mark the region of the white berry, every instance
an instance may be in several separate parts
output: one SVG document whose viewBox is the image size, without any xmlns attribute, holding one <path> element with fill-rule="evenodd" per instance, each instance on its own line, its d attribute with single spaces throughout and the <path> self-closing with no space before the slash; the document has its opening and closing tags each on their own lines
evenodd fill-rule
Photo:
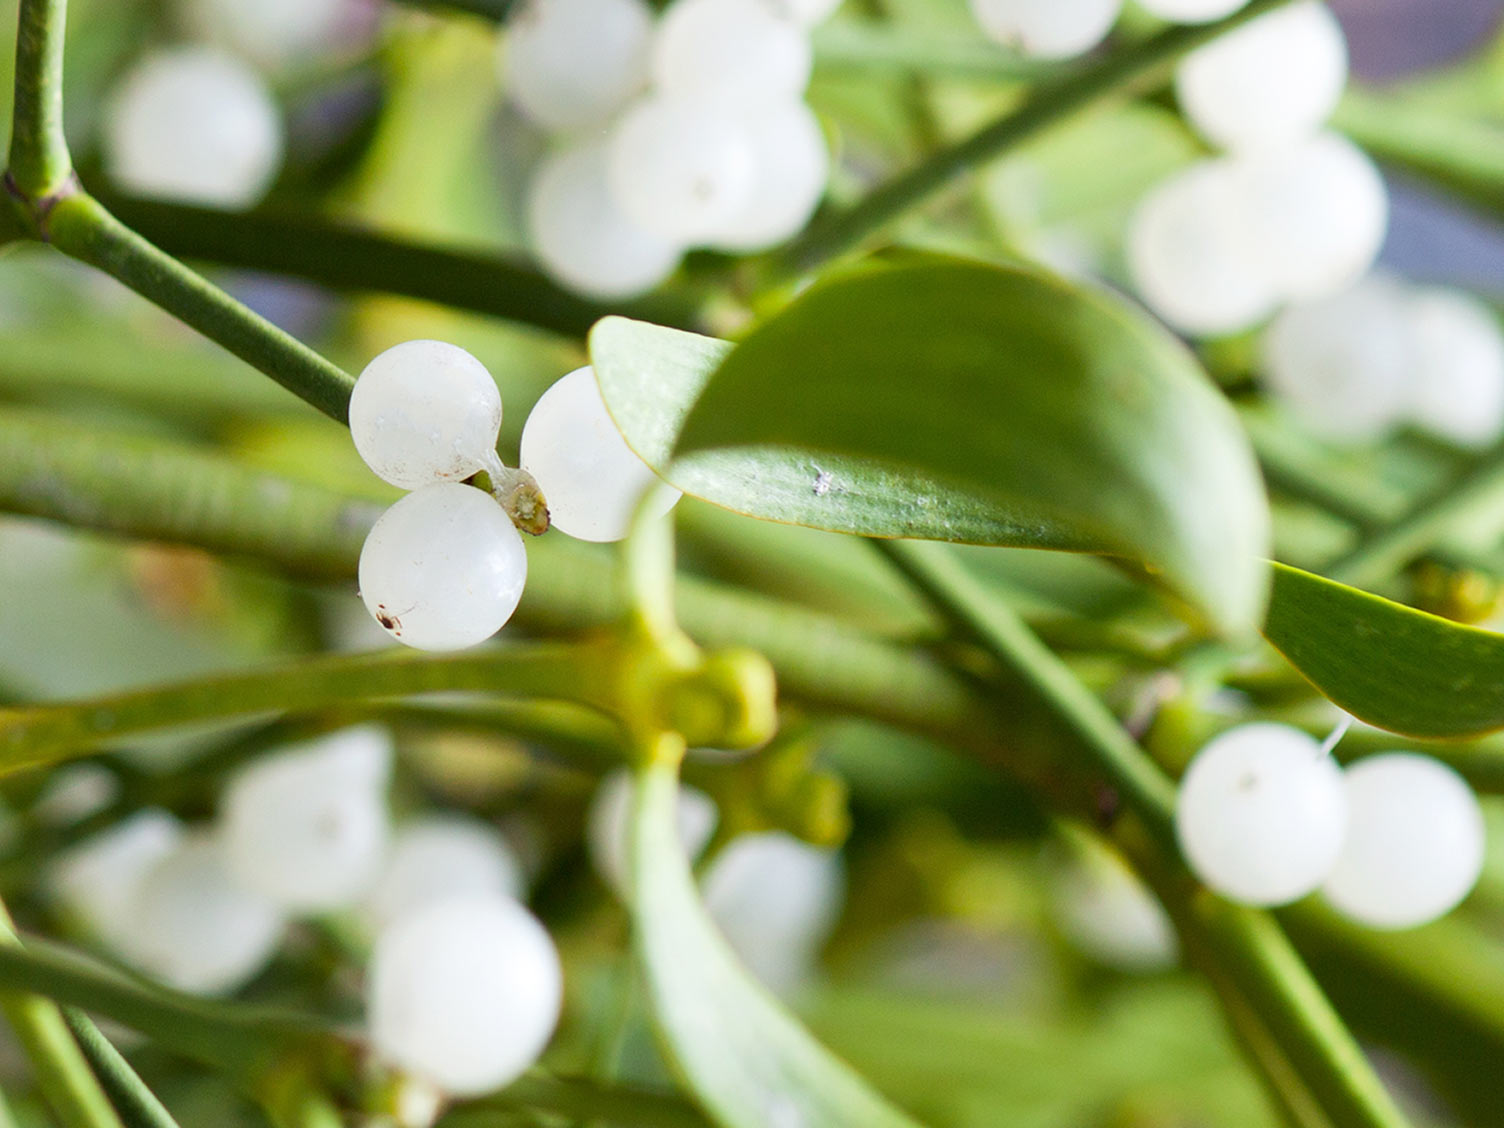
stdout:
<svg viewBox="0 0 1504 1128">
<path fill-rule="evenodd" d="M 147 809 L 136 812 L 115 825 L 93 835 L 59 855 L 49 868 L 47 884 L 50 892 L 69 916 L 75 917 L 85 930 L 118 953 L 125 953 L 134 935 L 133 903 L 141 879 L 159 861 L 173 851 L 182 837 L 182 826 L 170 813 L 157 809 Z"/>
<path fill-rule="evenodd" d="M 1189 54 L 1178 68 L 1175 85 L 1180 106 L 1195 128 L 1208 140 L 1227 149 L 1270 148 L 1297 140 L 1321 127 L 1335 108 L 1348 78 L 1346 43 L 1340 24 L 1325 5 L 1314 0 L 1302 1 L 1260 16 Z"/>
<path fill-rule="evenodd" d="M 263 67 L 279 68 L 305 62 L 333 48 L 347 47 L 370 31 L 374 14 L 359 0 L 188 0 L 180 5 L 186 22 L 198 36 L 243 56 Z"/>
<path fill-rule="evenodd" d="M 1382 177 L 1370 157 L 1344 137 L 1326 132 L 1272 152 L 1256 154 L 1237 162 L 1247 206 L 1246 233 L 1260 270 L 1271 277 L 1282 299 L 1307 300 L 1328 296 L 1353 284 L 1371 268 L 1381 249 L 1388 226 L 1388 193 Z"/>
<path fill-rule="evenodd" d="M 1207 886 L 1233 900 L 1252 905 L 1269 906 L 1292 902 L 1315 890 L 1330 873 L 1343 843 L 1346 804 L 1341 771 L 1315 740 L 1300 731 L 1278 724 L 1256 723 L 1232 729 L 1207 744 L 1191 762 L 1181 782 L 1176 810 L 1176 833 L 1189 866 Z"/>
<path fill-rule="evenodd" d="M 712 861 L 701 888 L 706 909 L 744 965 L 769 987 L 784 992 L 807 978 L 838 917 L 844 894 L 844 871 L 837 853 L 816 848 L 780 831 L 739 836 Z"/>
<path fill-rule="evenodd" d="M 1270 325 L 1262 341 L 1264 382 L 1271 396 L 1305 428 L 1318 435 L 1338 442 L 1355 443 L 1379 439 L 1396 425 L 1408 408 L 1413 367 L 1404 290 L 1396 283 L 1382 276 L 1367 278 L 1349 290 L 1329 298 L 1287 308 Z"/>
<path fill-rule="evenodd" d="M 538 167 L 528 188 L 527 219 L 532 248 L 549 274 L 574 290 L 603 299 L 630 297 L 651 289 L 668 277 L 678 265 L 683 249 L 678 242 L 649 231 L 629 219 L 616 203 L 607 185 L 607 147 L 603 140 L 591 139 L 551 155 Z"/>
<path fill-rule="evenodd" d="M 409 490 L 437 481 L 466 479 L 488 465 L 493 458 L 502 416 L 501 393 L 486 368 L 465 350 L 442 341 L 411 340 L 389 348 L 370 361 L 357 380 L 349 403 L 349 426 L 357 451 L 374 473 L 391 484 Z"/>
<path fill-rule="evenodd" d="M 1148 12 L 1165 20 L 1180 23 L 1206 23 L 1226 17 L 1246 6 L 1249 0 L 1138 0 L 1139 6 Z"/>
<path fill-rule="evenodd" d="M 562 999 L 562 971 L 553 943 L 542 925 L 517 901 L 495 896 L 438 900 L 391 924 L 377 939 L 369 972 L 368 1019 L 372 1044 L 390 1062 L 427 1079 L 454 1096 L 478 1095 L 506 1085 L 534 1063 L 546 1047 L 558 1018 Z"/>
<path fill-rule="evenodd" d="M 556 382 L 540 398 L 527 419 L 521 436 L 520 466 L 534 476 L 547 501 L 553 527 L 582 540 L 602 542 L 619 540 L 627 534 L 638 503 L 646 490 L 659 484 L 657 476 L 628 446 L 606 409 L 592 367 L 576 369 Z M 678 492 L 661 486 L 653 502 L 666 514 L 680 496 Z"/>
<path fill-rule="evenodd" d="M 663 238 L 689 244 L 712 237 L 718 228 L 732 219 L 750 198 L 756 179 L 755 155 L 749 133 L 739 118 L 700 98 L 673 98 L 659 95 L 642 100 L 626 112 L 616 127 L 609 146 L 607 176 L 611 194 L 629 220 Z"/>
<path fill-rule="evenodd" d="M 283 131 L 279 110 L 260 76 L 236 58 L 211 47 L 185 47 L 152 53 L 135 66 L 109 100 L 104 127 L 104 157 L 110 177 L 124 188 L 145 195 L 213 206 L 240 208 L 256 203 L 269 187 L 282 161 Z"/>
<path fill-rule="evenodd" d="M 808 29 L 813 28 L 833 15 L 840 6 L 842 0 L 762 0 L 780 16 Z"/>
<path fill-rule="evenodd" d="M 1350 766 L 1344 774 L 1349 816 L 1346 839 L 1334 869 L 1323 886 L 1324 896 L 1342 913 L 1373 928 L 1398 929 L 1422 925 L 1450 911 L 1469 893 L 1480 875 L 1484 858 L 1484 821 L 1478 802 L 1468 784 L 1447 766 L 1432 758 L 1410 753 L 1390 753 L 1366 758 Z"/>
<path fill-rule="evenodd" d="M 1254 325 L 1273 311 L 1278 296 L 1273 279 L 1258 261 L 1247 240 L 1245 196 L 1237 168 L 1227 160 L 1208 160 L 1193 166 L 1161 183 L 1140 202 L 1129 222 L 1126 250 L 1129 270 L 1138 295 L 1156 313 L 1177 330 L 1196 335 L 1228 334 Z"/>
<path fill-rule="evenodd" d="M 1504 339 L 1497 316 L 1483 302 L 1461 291 L 1427 287 L 1410 295 L 1406 317 L 1413 350 L 1410 415 L 1416 425 L 1444 439 L 1468 447 L 1483 447 L 1496 441 L 1504 428 Z"/>
<path fill-rule="evenodd" d="M 431 814 L 409 822 L 398 828 L 384 867 L 367 903 L 370 917 L 379 925 L 388 924 L 431 902 L 456 897 L 489 896 L 520 898 L 526 886 L 522 865 L 496 827 L 470 817 L 456 814 Z"/>
<path fill-rule="evenodd" d="M 418 649 L 444 651 L 468 648 L 487 639 L 507 622 L 520 600 L 526 577 L 526 557 L 520 534 L 494 499 L 480 490 L 458 483 L 435 483 L 414 491 L 394 504 L 377 520 L 363 546 L 358 571 L 360 594 L 372 616 L 398 641 Z"/>
<path fill-rule="evenodd" d="M 605 777 L 598 786 L 587 814 L 586 825 L 586 845 L 591 860 L 598 874 L 617 896 L 625 896 L 628 885 L 628 840 L 633 781 L 629 772 L 622 768 Z M 687 857 L 693 860 L 705 849 L 718 821 L 718 809 L 708 796 L 692 787 L 680 784 L 676 802 L 676 820 L 681 844 Z"/>
<path fill-rule="evenodd" d="M 385 787 L 392 751 L 390 736 L 377 726 L 360 726 L 255 760 L 234 774 L 221 799 L 222 832 L 229 866 L 240 882 L 288 909 L 301 912 L 325 912 L 350 906 L 369 890 L 377 878 L 387 842 L 388 826 Z"/>
<path fill-rule="evenodd" d="M 652 10 L 641 0 L 527 0 L 508 20 L 502 60 L 503 76 L 513 100 L 527 117 L 543 128 L 555 131 L 581 130 L 605 122 L 647 83 L 653 27 Z"/>
<path fill-rule="evenodd" d="M 810 78 L 813 54 L 807 32 L 793 21 L 782 17 L 764 0 L 677 0 L 666 11 L 653 47 L 652 72 L 657 88 L 670 96 L 693 100 L 711 100 L 724 109 L 741 110 L 789 101 L 801 96 Z"/>
<path fill-rule="evenodd" d="M 790 101 L 759 110 L 747 118 L 747 130 L 754 151 L 755 183 L 748 202 L 714 235 L 713 246 L 737 253 L 764 249 L 789 239 L 806 225 L 824 193 L 829 173 L 829 158 L 824 137 L 814 113 L 801 101 Z"/>
<path fill-rule="evenodd" d="M 971 11 L 985 35 L 997 42 L 1029 56 L 1048 59 L 1067 58 L 1081 54 L 1098 45 L 1113 27 L 1122 6 L 1122 0 L 970 0 Z"/>
<path fill-rule="evenodd" d="M 267 963 L 280 941 L 286 922 L 278 906 L 239 883 L 229 869 L 220 840 L 202 831 L 186 837 L 144 875 L 132 898 L 133 932 L 126 956 L 145 972 L 178 989 L 201 994 L 224 994 L 243 984 Z"/>
</svg>

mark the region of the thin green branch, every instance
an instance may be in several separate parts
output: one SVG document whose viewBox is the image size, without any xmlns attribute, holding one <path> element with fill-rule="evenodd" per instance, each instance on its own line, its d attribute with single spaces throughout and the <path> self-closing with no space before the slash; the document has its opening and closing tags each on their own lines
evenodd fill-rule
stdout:
<svg viewBox="0 0 1504 1128">
<path fill-rule="evenodd" d="M 411 242 L 316 217 L 258 211 L 240 213 L 108 195 L 100 200 L 126 225 L 175 256 L 284 274 L 339 289 L 393 293 L 535 326 L 567 336 L 581 339 L 600 316 L 617 313 L 671 326 L 692 328 L 697 320 L 694 303 L 688 297 L 665 294 L 631 302 L 606 305 L 580 297 L 550 280 L 532 264 L 516 258 Z"/>
<path fill-rule="evenodd" d="M 217 288 L 117 220 L 101 204 L 80 191 L 58 200 L 46 217 L 44 236 L 61 250 L 104 271 L 275 380 L 284 387 L 339 422 L 346 423 L 349 398 L 354 381 L 347 373 Z"/>
<path fill-rule="evenodd" d="M 819 27 L 814 33 L 815 66 L 819 72 L 851 72 L 865 76 L 887 72 L 918 75 L 925 78 L 972 79 L 989 82 L 1037 78 L 1058 69 L 1058 64 L 1044 63 L 1014 54 L 976 35 L 929 35 L 887 22 L 853 23 L 838 22 Z"/>
<path fill-rule="evenodd" d="M 63 1013 L 69 1029 L 117 1111 L 126 1128 L 179 1128 L 175 1120 L 156 1096 L 146 1085 L 116 1048 L 99 1030 L 83 1011 L 67 1007 Z"/>
<path fill-rule="evenodd" d="M 901 215 L 922 204 L 963 175 L 1003 155 L 1080 112 L 1105 101 L 1142 94 L 1165 84 L 1178 61 L 1188 52 L 1231 29 L 1284 4 L 1289 0 L 1255 0 L 1237 13 L 1211 24 L 1174 26 L 1151 39 L 1112 54 L 1084 69 L 1070 70 L 1058 78 L 1039 83 L 1020 105 L 966 138 L 933 153 L 919 165 L 875 190 L 853 207 L 817 220 L 807 232 L 775 257 L 774 268 L 781 274 L 798 275 L 851 249 Z"/>
<path fill-rule="evenodd" d="M 456 1106 L 439 1123 L 438 1128 L 492 1128 L 502 1122 L 505 1113 L 529 1110 L 545 1112 L 559 1117 L 620 1128 L 709 1128 L 709 1122 L 690 1103 L 672 1094 L 630 1086 L 554 1076 L 534 1070 L 495 1095 Z"/>
<path fill-rule="evenodd" d="M 35 207 L 46 207 L 46 202 L 60 193 L 72 182 L 72 165 L 63 131 L 62 104 L 63 59 L 66 13 L 65 0 L 20 0 L 15 71 L 14 111 L 7 178 L 11 187 Z"/>
</svg>

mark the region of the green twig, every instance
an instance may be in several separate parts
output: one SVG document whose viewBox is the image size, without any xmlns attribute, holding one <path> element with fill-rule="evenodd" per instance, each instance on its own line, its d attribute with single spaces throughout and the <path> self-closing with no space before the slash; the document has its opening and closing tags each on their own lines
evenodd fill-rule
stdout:
<svg viewBox="0 0 1504 1128">
<path fill-rule="evenodd" d="M 544 1111 L 552 1115 L 628 1128 L 709 1128 L 709 1122 L 692 1105 L 677 1096 L 626 1085 L 601 1083 L 579 1078 L 562 1078 L 533 1070 L 494 1096 L 458 1105 L 440 1121 L 439 1128 L 486 1128 L 497 1123 L 500 1114 L 524 1110 Z"/>
<path fill-rule="evenodd" d="M 12 190 L 22 195 L 31 207 L 43 207 L 72 182 L 72 165 L 63 131 L 62 108 L 62 78 L 66 12 L 65 0 L 20 0 L 15 71 L 14 111 L 7 177 Z"/>
<path fill-rule="evenodd" d="M 47 216 L 44 237 L 66 253 L 104 271 L 253 366 L 336 421 L 346 422 L 349 398 L 354 381 L 347 373 L 217 288 L 123 224 L 94 199 L 79 191 L 59 200 Z"/>
<path fill-rule="evenodd" d="M 927 78 L 970 79 L 985 81 L 1032 79 L 1059 70 L 1058 65 L 1038 62 L 1009 52 L 995 44 L 973 35 L 928 36 L 890 23 L 832 23 L 814 32 L 815 66 L 820 72 L 852 72 L 865 76 L 887 72 L 917 74 Z"/>
<path fill-rule="evenodd" d="M 921 164 L 883 185 L 849 209 L 816 221 L 808 231 L 776 256 L 774 265 L 779 274 L 798 275 L 851 249 L 896 218 L 931 198 L 959 177 L 1003 155 L 1083 110 L 1112 98 L 1126 98 L 1155 89 L 1167 82 L 1177 61 L 1188 52 L 1223 33 L 1277 7 L 1289 0 L 1254 0 L 1237 13 L 1211 24 L 1174 26 L 1151 39 L 1118 52 L 1085 69 L 1069 71 L 1062 77 L 1040 83 L 1020 105 L 966 138 L 931 154 Z"/>
<path fill-rule="evenodd" d="M 75 1008 L 65 1008 L 63 1014 L 69 1028 L 105 1091 L 112 1101 L 126 1128 L 179 1128 L 174 1119 L 156 1096 L 145 1084 L 115 1047 L 83 1012 Z"/>
</svg>

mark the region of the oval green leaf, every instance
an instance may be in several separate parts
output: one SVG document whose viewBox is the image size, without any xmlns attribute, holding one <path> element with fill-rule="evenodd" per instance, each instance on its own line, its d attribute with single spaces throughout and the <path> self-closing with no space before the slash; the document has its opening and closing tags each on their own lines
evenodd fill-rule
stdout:
<svg viewBox="0 0 1504 1128">
<path fill-rule="evenodd" d="M 1271 603 L 1265 627 L 1266 638 L 1326 697 L 1362 721 L 1404 735 L 1432 738 L 1468 737 L 1504 728 L 1504 635 L 1453 622 L 1288 566 L 1275 564 Z"/>
<path fill-rule="evenodd" d="M 677 773 L 672 763 L 654 762 L 637 772 L 631 830 L 631 912 L 654 1018 L 671 1057 L 699 1102 L 722 1128 L 765 1128 L 786 1125 L 802 1128 L 919 1128 L 918 1124 L 875 1093 L 858 1074 L 813 1038 L 738 962 L 702 907 L 676 825 Z"/>
<path fill-rule="evenodd" d="M 1098 552 L 1128 557 L 1146 566 L 1210 625 L 1229 634 L 1252 631 L 1261 618 L 1267 589 L 1268 508 L 1256 462 L 1235 415 L 1177 340 L 1122 300 L 1029 270 L 933 259 L 850 274 L 814 287 L 736 345 L 614 317 L 599 322 L 591 334 L 591 358 L 610 410 L 635 451 L 686 493 L 757 517 L 864 535 Z"/>
</svg>

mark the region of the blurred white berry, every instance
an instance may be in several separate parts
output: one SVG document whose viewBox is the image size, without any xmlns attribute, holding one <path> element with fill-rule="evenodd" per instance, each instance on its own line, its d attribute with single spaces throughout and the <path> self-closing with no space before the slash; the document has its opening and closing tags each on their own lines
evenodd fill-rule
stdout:
<svg viewBox="0 0 1504 1128">
<path fill-rule="evenodd" d="M 1413 368 L 1411 340 L 1405 316 L 1407 298 L 1400 284 L 1381 276 L 1370 276 L 1343 293 L 1314 302 L 1288 307 L 1271 323 L 1262 340 L 1263 380 L 1271 396 L 1309 431 L 1337 442 L 1357 443 L 1379 439 L 1398 423 L 1409 406 Z"/>
<path fill-rule="evenodd" d="M 182 836 L 181 824 L 169 813 L 159 809 L 146 809 L 137 812 L 64 851 L 49 866 L 45 886 L 66 914 L 76 919 L 85 930 L 118 953 L 126 952 L 134 931 L 133 905 L 140 882 L 149 869 L 175 849 Z"/>
<path fill-rule="evenodd" d="M 765 984 L 776 991 L 787 991 L 810 977 L 820 950 L 839 917 L 844 895 L 844 871 L 838 853 L 809 845 L 781 831 L 742 835 L 729 843 L 711 863 L 701 886 L 705 908 L 745 966 Z"/>
<path fill-rule="evenodd" d="M 647 83 L 653 27 L 652 10 L 641 0 L 526 0 L 507 21 L 502 58 L 503 76 L 512 97 L 523 113 L 544 129 L 566 132 L 599 125 L 610 118 Z"/>
<path fill-rule="evenodd" d="M 456 897 L 494 896 L 520 898 L 526 886 L 522 866 L 497 828 L 468 816 L 447 813 L 422 816 L 401 826 L 394 836 L 389 856 L 368 901 L 369 915 L 378 926 L 389 924 L 431 902 Z"/>
<path fill-rule="evenodd" d="M 1237 163 L 1246 199 L 1246 235 L 1261 270 L 1272 278 L 1281 299 L 1306 300 L 1328 296 L 1352 285 L 1372 267 L 1382 247 L 1388 226 L 1388 193 L 1377 167 L 1363 151 L 1340 135 L 1324 132 L 1287 147 L 1246 157 Z"/>
<path fill-rule="evenodd" d="M 220 840 L 206 832 L 191 833 L 146 872 L 132 897 L 133 933 L 124 955 L 142 970 L 174 988 L 200 994 L 222 994 L 234 990 L 263 968 L 280 942 L 286 922 L 280 909 L 270 900 L 240 884 L 230 870 Z"/>
<path fill-rule="evenodd" d="M 829 172 L 829 159 L 825 139 L 815 114 L 801 101 L 791 101 L 755 111 L 746 121 L 754 153 L 755 179 L 751 196 L 735 216 L 716 233 L 711 245 L 733 252 L 761 250 L 789 239 L 806 225 L 824 194 Z"/>
<path fill-rule="evenodd" d="M 281 165 L 284 141 L 280 111 L 258 74 L 234 57 L 211 47 L 185 47 L 150 53 L 133 68 L 113 94 L 106 109 L 103 142 L 105 163 L 110 177 L 122 187 L 144 195 L 221 207 L 244 208 L 261 199 Z"/>
<path fill-rule="evenodd" d="M 610 192 L 628 219 L 663 238 L 690 244 L 710 237 L 748 202 L 757 177 L 753 144 L 743 121 L 702 99 L 656 96 L 641 100 L 619 120 L 609 145 L 607 175 Z"/>
<path fill-rule="evenodd" d="M 592 863 L 604 882 L 619 896 L 625 896 L 628 885 L 628 840 L 632 790 L 631 773 L 622 768 L 604 777 L 598 786 L 587 813 L 586 826 L 586 845 Z M 713 800 L 695 788 L 681 784 L 677 795 L 676 818 L 680 840 L 686 855 L 692 860 L 702 852 L 710 840 L 718 819 L 718 812 Z"/>
<path fill-rule="evenodd" d="M 1270 907 L 1294 901 L 1315 890 L 1330 874 L 1341 849 L 1346 821 L 1346 802 L 1341 771 L 1315 740 L 1299 730 L 1276 724 L 1256 723 L 1229 730 L 1208 743 L 1193 759 L 1181 781 L 1176 810 L 1176 833 L 1188 864 L 1206 885 L 1234 901 Z"/>
<path fill-rule="evenodd" d="M 833 15 L 840 6 L 842 0 L 762 0 L 780 16 L 808 29 L 817 26 Z"/>
<path fill-rule="evenodd" d="M 502 403 L 498 387 L 484 365 L 463 349 L 441 341 L 411 340 L 389 348 L 370 361 L 357 379 L 349 404 L 349 424 L 353 441 L 364 462 L 383 480 L 409 491 L 439 480 L 457 480 L 469 477 L 495 460 L 495 447 L 502 417 Z"/>
<path fill-rule="evenodd" d="M 360 593 L 370 614 L 398 641 L 418 649 L 444 651 L 463 649 L 486 640 L 504 625 L 518 606 L 526 578 L 526 553 L 519 533 L 495 499 L 480 490 L 458 483 L 442 482 L 422 487 L 398 501 L 379 518 L 364 543 L 357 571 Z"/>
<path fill-rule="evenodd" d="M 349 47 L 374 28 L 375 9 L 363 0 L 186 0 L 180 5 L 186 24 L 195 36 L 247 58 L 262 67 L 281 68 Z"/>
<path fill-rule="evenodd" d="M 808 34 L 800 25 L 779 15 L 766 0 L 677 0 L 666 11 L 654 42 L 651 71 L 657 88 L 665 94 L 685 100 L 710 100 L 725 110 L 742 110 L 794 100 L 801 96 L 810 78 L 813 56 Z"/>
<path fill-rule="evenodd" d="M 1414 368 L 1410 382 L 1411 392 L 1410 415 L 1416 425 L 1456 444 L 1471 447 L 1486 446 L 1498 440 L 1504 427 L 1504 339 L 1497 317 L 1483 302 L 1461 291 L 1427 287 L 1412 293 L 1407 304 L 1406 319 L 1412 343 Z"/>
<path fill-rule="evenodd" d="M 1326 897 L 1341 913 L 1373 928 L 1400 929 L 1427 923 L 1453 909 L 1472 889 L 1481 872 L 1484 858 L 1484 821 L 1478 802 L 1469 785 L 1449 767 L 1432 758 L 1410 753 L 1391 753 L 1365 758 L 1346 769 L 1345 782 L 1349 815 L 1346 839 L 1334 869 L 1322 889 Z"/>
<path fill-rule="evenodd" d="M 1302 0 L 1259 17 L 1192 52 L 1178 67 L 1175 84 L 1179 104 L 1191 123 L 1208 140 L 1227 149 L 1267 148 L 1292 142 L 1318 129 L 1334 111 L 1347 80 L 1347 50 L 1342 29 L 1330 10 L 1316 0 Z"/>
<path fill-rule="evenodd" d="M 1233 163 L 1224 159 L 1199 162 L 1155 187 L 1139 204 L 1129 222 L 1126 245 L 1127 264 L 1139 297 L 1173 328 L 1195 335 L 1218 335 L 1243 330 L 1272 313 L 1278 297 L 1273 281 L 1249 246 L 1246 233 L 1246 205 L 1242 182 Z"/>
<path fill-rule="evenodd" d="M 1139 6 L 1151 14 L 1165 20 L 1180 23 L 1204 23 L 1226 17 L 1246 6 L 1249 0 L 1138 0 Z"/>
<path fill-rule="evenodd" d="M 226 787 L 219 806 L 228 865 L 241 883 L 291 911 L 322 912 L 351 906 L 372 887 L 380 871 L 389 832 L 385 788 L 392 752 L 390 736 L 378 726 L 360 726 L 255 760 L 238 771 Z"/>
<path fill-rule="evenodd" d="M 550 155 L 538 168 L 528 188 L 527 216 L 531 245 L 547 272 L 575 291 L 604 299 L 630 297 L 654 288 L 677 268 L 683 250 L 679 243 L 651 232 L 630 220 L 616 203 L 607 186 L 607 145 L 595 138 Z"/>
<path fill-rule="evenodd" d="M 520 444 L 520 466 L 534 476 L 548 503 L 553 528 L 580 539 L 601 542 L 618 540 L 626 536 L 637 505 L 647 490 L 661 481 L 629 447 L 609 415 L 591 367 L 575 369 L 551 386 L 540 398 L 525 423 Z M 677 491 L 661 487 L 654 500 L 666 514 L 680 496 Z"/>
<path fill-rule="evenodd" d="M 969 0 L 972 13 L 986 36 L 1003 45 L 1030 56 L 1048 59 L 1067 58 L 1081 54 L 1098 45 L 1112 28 L 1122 7 L 1122 0 Z"/>
<path fill-rule="evenodd" d="M 1171 922 L 1160 903 L 1118 856 L 1093 842 L 1081 841 L 1068 857 L 1057 860 L 1048 870 L 1052 907 L 1062 932 L 1082 952 L 1104 965 L 1126 971 L 1147 972 L 1174 966 L 1179 956 L 1178 942 Z"/>
<path fill-rule="evenodd" d="M 500 896 L 435 901 L 394 922 L 380 934 L 375 944 L 368 981 L 368 1021 L 373 1047 L 392 1063 L 425 1078 L 454 1096 L 478 1095 L 506 1085 L 534 1063 L 548 1043 L 559 1016 L 562 999 L 562 970 L 553 943 L 543 926 L 519 903 Z"/>
<path fill-rule="evenodd" d="M 42 822 L 55 826 L 71 826 L 107 808 L 120 795 L 120 781 L 114 772 L 99 763 L 77 763 L 64 766 L 52 775 L 32 806 L 32 814 Z"/>
</svg>

